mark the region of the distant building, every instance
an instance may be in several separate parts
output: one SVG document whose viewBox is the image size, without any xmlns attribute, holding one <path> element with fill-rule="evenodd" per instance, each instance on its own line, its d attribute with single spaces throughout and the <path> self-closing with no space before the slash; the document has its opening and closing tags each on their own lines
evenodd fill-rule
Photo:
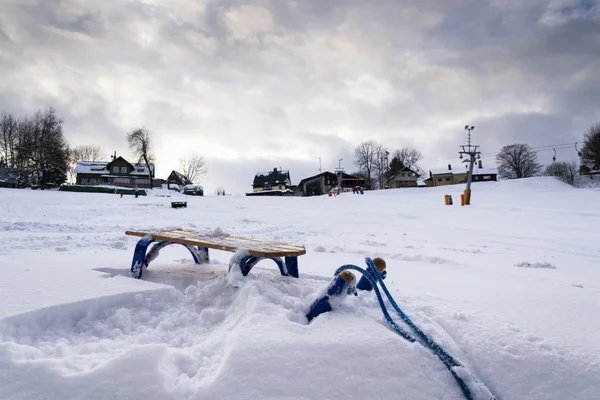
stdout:
<svg viewBox="0 0 600 400">
<path fill-rule="evenodd" d="M 193 185 L 193 182 L 190 180 L 185 176 L 177 171 L 173 170 L 169 176 L 168 177 L 166 182 L 169 188 L 171 188 L 171 185 L 176 185 L 181 191 L 185 187 L 189 185 Z"/>
<path fill-rule="evenodd" d="M 267 173 L 257 173 L 254 178 L 252 186 L 254 191 L 246 194 L 248 196 L 272 196 L 293 195 L 293 191 L 295 187 L 291 185 L 291 180 L 289 171 L 279 170 L 277 168 L 273 168 L 273 170 Z"/>
<path fill-rule="evenodd" d="M 80 185 L 110 185 L 133 188 L 137 185 L 140 188 L 152 188 L 154 183 L 150 180 L 148 168 L 144 163 L 130 163 L 122 157 L 116 157 L 113 161 L 107 162 L 101 162 L 82 161 L 78 162 L 74 170 L 76 177 L 76 183 Z M 149 167 L 152 178 L 154 178 L 155 171 L 154 164 L 150 164 Z"/>
<path fill-rule="evenodd" d="M 600 173 L 600 166 L 596 165 L 591 168 L 590 167 L 585 165 L 581 165 L 580 168 L 580 175 L 599 175 Z"/>
<path fill-rule="evenodd" d="M 405 167 L 395 175 L 386 181 L 387 186 L 390 188 L 418 187 L 418 184 L 419 174 L 416 172 L 406 167 Z"/>
<path fill-rule="evenodd" d="M 321 173 L 301 180 L 298 185 L 297 192 L 305 196 L 320 195 L 329 193 L 330 190 L 338 186 L 338 175 L 335 173 L 326 171 Z M 359 178 L 350 174 L 342 173 L 341 186 L 342 190 L 346 189 L 350 190 L 356 187 L 364 187 L 366 182 L 364 178 Z"/>
<path fill-rule="evenodd" d="M 26 186 L 24 179 L 20 177 L 17 171 L 10 168 L 4 167 L 0 167 L 0 187 L 9 188 L 21 188 Z"/>
<path fill-rule="evenodd" d="M 458 171 L 453 171 L 451 164 L 448 164 L 448 169 L 433 169 L 429 171 L 429 178 L 424 181 L 427 186 L 441 186 L 466 183 L 468 179 L 468 170 Z M 497 177 L 498 173 L 496 169 L 484 168 L 479 168 L 479 164 L 474 166 L 472 182 L 491 181 L 497 181 Z"/>
</svg>

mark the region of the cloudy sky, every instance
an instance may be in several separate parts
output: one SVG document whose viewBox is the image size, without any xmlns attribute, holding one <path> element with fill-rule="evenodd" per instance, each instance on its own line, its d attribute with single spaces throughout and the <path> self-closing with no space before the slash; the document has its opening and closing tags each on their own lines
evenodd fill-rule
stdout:
<svg viewBox="0 0 600 400">
<path fill-rule="evenodd" d="M 392 150 L 406 146 L 417 147 L 425 156 L 422 165 L 426 170 L 452 161 L 458 165 L 458 145 L 464 142 L 464 124 L 475 124 L 474 138 L 485 154 L 497 152 L 503 145 L 518 142 L 541 146 L 581 141 L 583 129 L 600 120 L 600 0 L 127 0 L 0 0 L 0 110 L 22 115 L 51 106 L 63 117 L 66 137 L 72 145 L 97 143 L 108 153 L 130 156 L 124 134 L 141 125 L 154 131 L 158 177 L 166 177 L 184 154 L 194 150 L 209 161 L 209 172 L 203 184 L 210 193 L 220 186 L 233 193 L 248 191 L 255 173 L 278 167 L 290 170 L 293 183 L 318 172 L 320 154 L 324 170 L 336 168 L 339 157 L 348 172 L 354 171 L 353 150 L 361 141 L 375 140 Z M 575 150 L 559 150 L 559 159 L 575 159 Z M 540 152 L 541 162 L 551 161 L 552 152 Z M 487 156 L 483 163 L 490 167 L 494 157 Z"/>
</svg>

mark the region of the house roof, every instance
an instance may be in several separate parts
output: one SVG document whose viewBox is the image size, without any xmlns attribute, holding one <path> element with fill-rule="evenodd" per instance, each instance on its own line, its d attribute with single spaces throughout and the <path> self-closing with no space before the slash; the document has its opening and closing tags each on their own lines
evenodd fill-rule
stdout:
<svg viewBox="0 0 600 400">
<path fill-rule="evenodd" d="M 256 174 L 253 183 L 253 187 L 262 187 L 266 184 L 273 185 L 286 184 L 291 184 L 291 180 L 290 176 L 289 171 L 285 170 L 277 170 L 275 167 L 273 170 L 267 173 L 260 173 L 260 172 Z"/>
<path fill-rule="evenodd" d="M 453 166 L 452 171 L 447 168 L 438 168 L 430 169 L 430 174 L 433 175 L 457 174 L 463 174 L 468 173 L 468 169 L 462 168 L 456 168 Z M 493 168 L 478 168 L 476 163 L 474 166 L 473 173 L 475 175 L 491 175 L 498 174 L 497 169 Z"/>
<path fill-rule="evenodd" d="M 497 169 L 493 168 L 474 168 L 473 174 L 482 175 L 497 175 L 498 173 Z"/>
<path fill-rule="evenodd" d="M 108 162 L 97 162 L 81 161 L 77 163 L 73 173 L 90 174 L 102 174 L 107 172 L 106 165 L 107 167 Z"/>
<path fill-rule="evenodd" d="M 185 185 L 191 185 L 194 183 L 182 174 L 177 171 L 173 170 L 169 176 L 167 180 L 170 182 L 176 180 L 178 180 L 180 184 Z"/>
<path fill-rule="evenodd" d="M 123 161 L 132 167 L 135 168 L 132 164 L 121 156 L 117 157 L 113 160 L 108 163 L 107 167 L 110 168 L 111 164 L 112 164 L 118 161 Z"/>
<path fill-rule="evenodd" d="M 79 161 L 74 169 L 74 173 L 79 174 L 95 174 L 100 175 L 105 174 L 109 174 L 108 166 L 111 162 L 99 161 Z M 134 169 L 129 173 L 132 175 L 148 175 L 148 170 L 147 166 L 143 163 L 130 163 Z M 154 164 L 150 164 L 150 169 L 154 172 Z"/>
<path fill-rule="evenodd" d="M 414 173 L 418 179 L 419 175 L 420 176 L 417 172 L 412 170 L 412 169 L 405 167 L 404 167 L 393 176 L 389 178 L 389 179 L 385 181 L 388 182 L 395 180 L 395 179 L 400 173 L 407 172 Z"/>
<path fill-rule="evenodd" d="M 325 171 L 316 175 L 312 176 L 302 179 L 298 185 L 299 186 L 301 186 L 304 182 L 323 176 L 328 176 L 334 179 L 337 179 L 337 175 L 334 173 L 329 171 Z M 365 181 L 365 179 L 357 177 L 353 175 L 342 173 L 342 181 L 345 180 L 352 180 Z"/>
<path fill-rule="evenodd" d="M 431 175 L 454 174 L 452 173 L 458 172 L 454 170 L 450 170 L 447 168 L 433 168 L 435 169 L 430 169 L 429 171 Z M 463 173 L 461 172 L 460 172 L 458 173 Z"/>
</svg>

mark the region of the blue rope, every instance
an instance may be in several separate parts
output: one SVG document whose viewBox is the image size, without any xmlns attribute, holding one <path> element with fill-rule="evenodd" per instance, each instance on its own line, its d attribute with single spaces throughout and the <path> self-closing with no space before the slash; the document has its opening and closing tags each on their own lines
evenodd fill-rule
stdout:
<svg viewBox="0 0 600 400">
<path fill-rule="evenodd" d="M 393 320 L 389 314 L 385 305 L 383 299 L 374 279 L 367 271 L 355 265 L 348 264 L 344 265 L 337 270 L 334 276 L 336 276 L 341 272 L 348 269 L 352 269 L 362 273 L 370 282 L 375 292 L 385 318 L 398 334 L 407 340 L 411 342 L 417 341 L 407 332 L 399 326 Z"/>
<path fill-rule="evenodd" d="M 469 388 L 462 378 L 455 372 L 454 367 L 462 367 L 461 364 L 417 327 L 412 321 L 401 309 L 397 304 L 389 292 L 373 262 L 369 257 L 364 257 L 369 268 L 365 270 L 357 266 L 350 264 L 344 265 L 336 270 L 334 276 L 336 276 L 344 270 L 351 269 L 361 272 L 370 282 L 376 294 L 381 309 L 387 321 L 394 329 L 398 333 L 404 338 L 414 343 L 414 338 L 395 323 L 390 316 L 377 286 L 377 282 L 380 284 L 388 300 L 400 317 L 413 331 L 420 340 L 421 344 L 431 350 L 444 364 L 454 377 L 466 399 L 470 400 L 474 399 Z"/>
</svg>

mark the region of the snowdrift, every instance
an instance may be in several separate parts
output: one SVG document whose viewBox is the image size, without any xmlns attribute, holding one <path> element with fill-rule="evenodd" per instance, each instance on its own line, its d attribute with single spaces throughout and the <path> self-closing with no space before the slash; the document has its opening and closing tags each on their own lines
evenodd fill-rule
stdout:
<svg viewBox="0 0 600 400">
<path fill-rule="evenodd" d="M 101 194 L 4 190 L 0 192 L 0 260 L 3 276 L 0 286 L 0 399 L 11 399 L 131 399 L 329 399 L 461 399 L 461 393 L 443 364 L 424 347 L 404 340 L 387 326 L 373 294 L 347 298 L 335 312 L 320 315 L 308 326 L 303 313 L 341 264 L 362 264 L 365 255 L 385 257 L 388 266 L 386 283 L 406 313 L 431 337 L 472 370 L 501 399 L 596 399 L 600 390 L 600 320 L 595 317 L 600 296 L 597 237 L 600 232 L 600 192 L 594 189 L 573 189 L 549 177 L 528 180 L 473 184 L 473 206 L 444 206 L 443 194 L 460 193 L 464 187 L 402 189 L 306 198 L 189 197 L 187 209 L 171 210 L 168 198 L 151 195 L 139 199 Z M 300 279 L 281 277 L 273 263 L 262 262 L 244 279 L 233 279 L 226 274 L 230 253 L 214 252 L 211 265 L 195 266 L 184 248 L 165 248 L 140 282 L 127 276 L 136 239 L 123 235 L 126 229 L 162 228 L 174 226 L 304 243 L 308 252 L 299 259 Z"/>
</svg>

